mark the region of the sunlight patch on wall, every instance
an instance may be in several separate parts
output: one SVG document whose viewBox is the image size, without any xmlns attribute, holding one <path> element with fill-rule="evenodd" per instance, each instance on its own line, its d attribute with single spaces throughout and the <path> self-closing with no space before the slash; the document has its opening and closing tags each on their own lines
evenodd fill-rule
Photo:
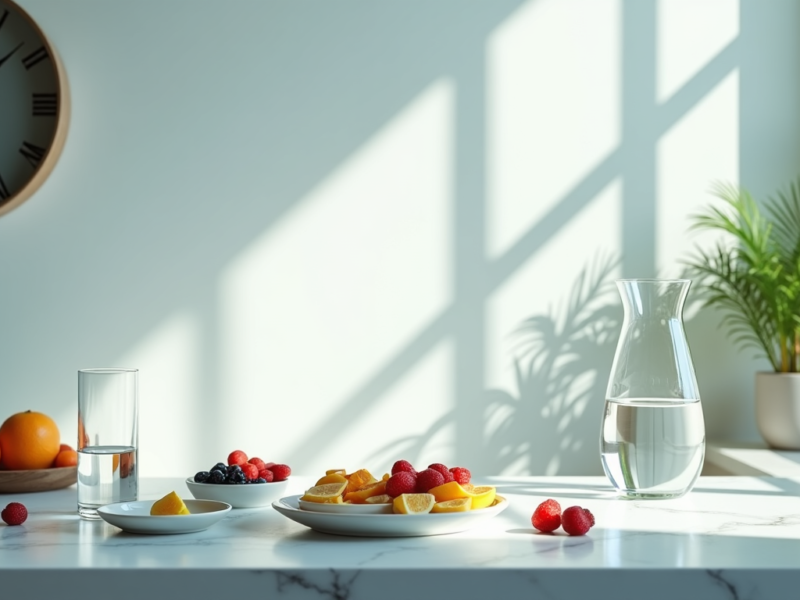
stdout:
<svg viewBox="0 0 800 600">
<path fill-rule="evenodd" d="M 720 238 L 718 233 L 689 231 L 691 216 L 706 209 L 716 199 L 708 192 L 715 181 L 738 183 L 739 148 L 739 72 L 734 70 L 659 139 L 657 147 L 657 225 L 656 258 L 659 275 L 666 277 L 679 276 L 683 267 L 682 263 L 693 251 L 696 245 L 705 246 Z"/>
<path fill-rule="evenodd" d="M 139 436 L 140 446 L 138 456 L 140 471 L 148 476 L 178 476 L 196 472 L 198 468 L 197 451 L 188 452 L 187 449 L 199 449 L 210 429 L 198 426 L 204 422 L 204 408 L 198 405 L 198 384 L 200 336 L 196 319 L 185 313 L 177 313 L 163 321 L 120 358 L 116 366 L 139 369 Z"/>
<path fill-rule="evenodd" d="M 739 36 L 740 23 L 739 2 L 734 0 L 658 0 L 657 8 L 657 102 L 664 102 L 683 86 L 722 50 Z"/>
<path fill-rule="evenodd" d="M 488 206 L 487 243 L 490 256 L 495 257 L 503 253 L 533 225 L 550 211 L 557 210 L 559 201 L 620 144 L 620 49 L 621 29 L 620 2 L 616 0 L 590 2 L 535 0 L 525 4 L 491 35 L 487 45 L 488 90 L 487 173 Z"/>
<path fill-rule="evenodd" d="M 271 430 L 268 447 L 286 453 L 309 445 L 308 437 L 338 415 L 351 414 L 346 426 L 327 431 L 329 445 L 344 443 L 377 397 L 354 399 L 361 388 L 373 381 L 406 345 L 422 332 L 452 301 L 452 163 L 454 90 L 450 81 L 442 79 L 429 86 L 308 195 L 298 201 L 282 219 L 242 251 L 228 266 L 220 279 L 222 379 L 230 408 L 276 411 L 289 426 Z M 386 441 L 382 429 L 375 428 L 360 442 L 367 448 Z M 441 386 L 435 385 L 425 393 L 433 405 L 441 401 Z M 253 439 L 263 439 L 261 433 L 253 432 Z"/>
</svg>

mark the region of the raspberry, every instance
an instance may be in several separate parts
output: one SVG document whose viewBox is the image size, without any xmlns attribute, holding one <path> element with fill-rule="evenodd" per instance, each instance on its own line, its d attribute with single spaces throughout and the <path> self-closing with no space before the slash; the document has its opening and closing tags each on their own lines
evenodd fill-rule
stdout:
<svg viewBox="0 0 800 600">
<path fill-rule="evenodd" d="M 12 526 L 21 525 L 27 519 L 28 513 L 26 507 L 22 504 L 17 502 L 13 502 L 8 504 L 4 510 L 0 513 L 0 517 L 7 525 Z"/>
<path fill-rule="evenodd" d="M 455 481 L 462 485 L 470 483 L 471 478 L 471 474 L 469 470 L 465 468 L 461 467 L 455 467 L 450 469 L 450 473 L 451 472 Z"/>
<path fill-rule="evenodd" d="M 249 462 L 243 463 L 245 464 L 240 465 L 241 469 L 245 476 L 247 480 L 256 480 L 259 476 L 259 471 L 257 466 Z"/>
<path fill-rule="evenodd" d="M 570 535 L 576 536 L 585 535 L 595 523 L 594 515 L 587 509 L 575 505 L 564 510 L 561 518 L 564 531 Z"/>
<path fill-rule="evenodd" d="M 258 472 L 259 477 L 264 479 L 267 483 L 272 482 L 274 479 L 274 475 L 272 471 L 268 469 L 263 469 Z"/>
<path fill-rule="evenodd" d="M 416 489 L 417 477 L 415 473 L 406 471 L 398 471 L 387 480 L 385 490 L 387 495 L 391 496 L 393 498 L 405 493 L 414 493 L 415 489 Z"/>
<path fill-rule="evenodd" d="M 446 480 L 447 478 L 447 474 L 449 473 L 448 469 L 444 464 L 440 463 L 434 463 L 428 466 L 429 469 L 433 469 L 441 473 Z"/>
<path fill-rule="evenodd" d="M 426 493 L 433 488 L 444 484 L 444 476 L 439 471 L 429 468 L 418 473 L 417 478 L 416 493 Z"/>
<path fill-rule="evenodd" d="M 272 471 L 274 478 L 275 482 L 286 480 L 291 475 L 291 470 L 289 466 L 284 464 L 276 464 L 271 467 L 268 470 Z"/>
<path fill-rule="evenodd" d="M 239 450 L 235 450 L 229 454 L 228 459 L 228 466 L 236 464 L 241 465 L 247 463 L 248 459 L 247 455 L 243 451 Z"/>
<path fill-rule="evenodd" d="M 531 521 L 534 528 L 547 533 L 555 531 L 562 523 L 561 509 L 560 505 L 556 500 L 548 499 L 538 505 L 531 518 Z"/>
<path fill-rule="evenodd" d="M 404 460 L 397 460 L 394 464 L 391 470 L 392 475 L 393 475 L 399 472 L 408 472 L 416 475 L 416 471 L 413 467 L 408 461 Z"/>
<path fill-rule="evenodd" d="M 255 457 L 251 458 L 246 462 L 248 462 L 256 466 L 259 472 L 260 471 L 264 469 L 267 468 L 263 460 L 259 458 Z"/>
</svg>

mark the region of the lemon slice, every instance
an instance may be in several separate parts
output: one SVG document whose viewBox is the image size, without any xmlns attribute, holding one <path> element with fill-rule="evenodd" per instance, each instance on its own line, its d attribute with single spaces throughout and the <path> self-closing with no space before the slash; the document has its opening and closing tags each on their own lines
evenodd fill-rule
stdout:
<svg viewBox="0 0 800 600">
<path fill-rule="evenodd" d="M 437 502 L 442 502 L 462 498 L 470 497 L 471 492 L 464 488 L 457 481 L 452 481 L 430 489 L 429 492 L 435 496 Z"/>
<path fill-rule="evenodd" d="M 346 482 L 330 483 L 314 486 L 306 491 L 306 492 L 300 499 L 308 502 L 341 504 L 343 501 L 342 495 L 349 482 L 345 481 Z"/>
<path fill-rule="evenodd" d="M 465 512 L 472 509 L 472 499 L 468 497 L 460 498 L 435 503 L 431 511 L 433 513 Z"/>
<path fill-rule="evenodd" d="M 151 508 L 150 515 L 158 516 L 171 515 L 189 515 L 190 513 L 183 500 L 173 491 L 168 494 L 154 503 Z"/>
<path fill-rule="evenodd" d="M 393 501 L 392 497 L 387 494 L 377 495 L 366 498 L 365 503 L 370 504 L 389 504 Z"/>
<path fill-rule="evenodd" d="M 485 508 L 492 505 L 496 496 L 496 488 L 493 486 L 475 486 L 471 491 L 470 495 L 472 500 L 472 508 L 473 510 Z"/>
<path fill-rule="evenodd" d="M 431 494 L 425 493 L 421 494 L 413 493 L 408 494 L 402 494 L 396 497 L 393 502 L 393 512 L 399 514 L 423 514 L 430 513 L 435 503 L 435 497 Z"/>
<path fill-rule="evenodd" d="M 347 483 L 347 478 L 341 473 L 331 473 L 327 474 L 318 480 L 314 485 L 317 486 L 333 483 Z"/>
</svg>

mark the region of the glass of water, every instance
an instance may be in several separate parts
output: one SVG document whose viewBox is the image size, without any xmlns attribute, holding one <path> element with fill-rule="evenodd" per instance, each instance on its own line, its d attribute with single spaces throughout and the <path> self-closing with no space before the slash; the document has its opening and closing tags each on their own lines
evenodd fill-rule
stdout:
<svg viewBox="0 0 800 600">
<path fill-rule="evenodd" d="M 84 519 L 98 519 L 97 508 L 108 504 L 136 500 L 138 495 L 138 473 L 137 458 L 138 436 L 138 369 L 79 369 L 78 381 L 78 513 Z"/>
</svg>

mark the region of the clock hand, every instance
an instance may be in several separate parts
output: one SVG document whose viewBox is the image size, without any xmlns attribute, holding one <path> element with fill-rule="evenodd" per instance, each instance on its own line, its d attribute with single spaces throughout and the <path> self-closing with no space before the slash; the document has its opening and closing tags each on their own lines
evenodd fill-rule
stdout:
<svg viewBox="0 0 800 600">
<path fill-rule="evenodd" d="M 0 67 L 21 47 L 24 43 L 25 42 L 20 42 L 19 44 L 6 55 L 4 57 L 0 58 Z"/>
</svg>

